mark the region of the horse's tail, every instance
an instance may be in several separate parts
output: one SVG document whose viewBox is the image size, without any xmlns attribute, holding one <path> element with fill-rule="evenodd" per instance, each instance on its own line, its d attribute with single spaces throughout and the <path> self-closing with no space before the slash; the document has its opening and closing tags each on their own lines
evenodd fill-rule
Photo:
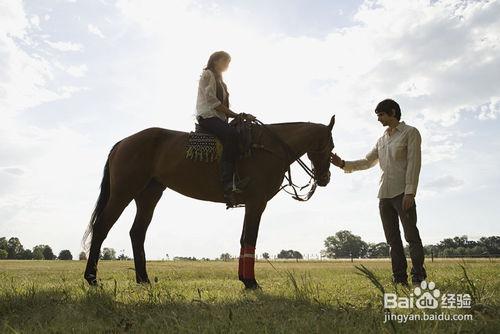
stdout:
<svg viewBox="0 0 500 334">
<path fill-rule="evenodd" d="M 109 162 L 109 154 L 104 167 L 103 176 L 100 187 L 100 193 L 97 200 L 95 207 L 92 213 L 90 221 L 82 239 L 82 246 L 85 252 L 88 252 L 90 248 L 90 241 L 87 240 L 92 236 L 94 226 L 96 222 L 99 218 L 103 211 L 109 199 L 110 191 L 110 185 Z M 110 152 L 111 153 L 120 142 L 117 142 L 113 147 Z"/>
</svg>

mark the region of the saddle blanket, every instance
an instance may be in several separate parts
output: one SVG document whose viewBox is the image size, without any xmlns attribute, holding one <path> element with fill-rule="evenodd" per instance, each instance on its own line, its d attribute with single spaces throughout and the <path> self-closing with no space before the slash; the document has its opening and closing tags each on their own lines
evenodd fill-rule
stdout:
<svg viewBox="0 0 500 334">
<path fill-rule="evenodd" d="M 220 160 L 222 152 L 222 145 L 220 141 L 214 136 L 210 134 L 197 132 L 190 132 L 188 138 L 188 142 L 186 148 L 186 158 L 191 159 L 195 161 L 208 162 L 212 162 Z"/>
</svg>

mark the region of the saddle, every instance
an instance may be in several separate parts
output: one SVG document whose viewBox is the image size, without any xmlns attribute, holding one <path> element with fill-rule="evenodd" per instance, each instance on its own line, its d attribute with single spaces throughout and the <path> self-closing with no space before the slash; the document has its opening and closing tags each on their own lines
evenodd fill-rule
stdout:
<svg viewBox="0 0 500 334">
<path fill-rule="evenodd" d="M 219 139 L 218 139 L 212 134 L 203 129 L 199 124 L 195 124 L 195 131 L 191 131 L 188 136 L 188 142 L 186 148 L 186 158 L 202 162 L 209 162 L 220 161 L 223 146 Z M 235 117 L 229 124 L 237 129 L 238 135 L 239 158 L 245 158 L 251 156 L 252 140 L 251 132 L 252 132 L 253 123 L 246 121 L 240 117 Z"/>
</svg>

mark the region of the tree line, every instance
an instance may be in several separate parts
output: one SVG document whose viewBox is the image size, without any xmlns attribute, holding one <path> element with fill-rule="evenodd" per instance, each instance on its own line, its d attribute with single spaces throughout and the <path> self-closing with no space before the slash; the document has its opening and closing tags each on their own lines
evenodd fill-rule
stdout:
<svg viewBox="0 0 500 334">
<path fill-rule="evenodd" d="M 347 230 L 341 230 L 334 235 L 326 238 L 324 242 L 325 247 L 321 252 L 321 257 L 330 258 L 382 258 L 389 257 L 389 246 L 386 242 L 370 243 L 364 241 L 358 236 Z M 469 240 L 467 236 L 459 236 L 451 238 L 446 238 L 438 243 L 424 246 L 425 255 L 435 257 L 500 257 L 500 236 L 481 237 L 478 241 Z M 41 244 L 35 246 L 31 249 L 25 248 L 17 237 L 0 237 L 0 259 L 53 260 L 72 260 L 74 255 L 67 249 L 61 250 L 57 256 L 49 245 Z M 115 249 L 104 247 L 99 255 L 101 260 L 130 260 L 123 252 L 117 256 Z M 303 255 L 299 251 L 282 249 L 277 255 L 277 259 L 303 259 Z M 174 257 L 174 260 L 186 260 L 197 261 L 196 257 Z M 226 261 L 233 258 L 229 253 L 222 253 L 220 259 Z M 82 252 L 78 255 L 78 260 L 87 260 L 86 253 Z M 270 259 L 269 253 L 263 252 L 262 258 Z M 408 246 L 405 246 L 405 253 L 409 256 Z M 201 260 L 210 260 L 206 257 Z"/>
<path fill-rule="evenodd" d="M 478 241 L 469 240 L 467 236 L 458 236 L 453 238 L 446 238 L 436 244 L 424 245 L 424 251 L 426 256 L 439 257 L 500 257 L 500 236 L 481 237 Z M 362 240 L 360 236 L 352 234 L 351 231 L 343 230 L 332 236 L 327 237 L 324 243 L 325 248 L 322 252 L 322 255 L 328 258 L 380 258 L 389 256 L 389 246 L 386 242 L 376 243 L 368 243 Z M 405 253 L 409 255 L 408 244 L 405 248 Z"/>
<path fill-rule="evenodd" d="M 24 248 L 18 237 L 12 237 L 8 239 L 5 237 L 0 237 L 0 259 L 11 259 L 34 260 L 73 260 L 73 256 L 70 250 L 65 249 L 60 251 L 57 257 L 50 246 L 42 244 L 34 246 L 32 249 Z M 127 260 L 131 259 L 122 253 L 117 257 L 116 252 L 113 248 L 103 248 L 100 254 L 100 259 L 105 260 Z M 86 252 L 81 252 L 78 257 L 79 260 L 87 260 Z"/>
<path fill-rule="evenodd" d="M 390 256 L 389 252 L 390 248 L 386 242 L 374 243 L 364 242 L 360 236 L 355 235 L 350 231 L 346 230 L 341 230 L 334 235 L 326 238 L 324 242 L 325 247 L 321 252 L 321 258 L 329 258 L 333 259 L 338 258 L 386 258 Z M 478 241 L 469 240 L 467 236 L 459 236 L 452 238 L 446 238 L 436 244 L 424 245 L 424 253 L 428 257 L 500 257 L 500 236 L 481 237 Z M 298 260 L 303 259 L 303 255 L 299 251 L 283 249 L 274 257 L 278 259 L 294 259 Z M 224 253 L 219 256 L 220 260 L 227 261 L 233 258 L 229 253 Z M 265 252 L 260 256 L 264 259 L 270 259 L 270 254 Z M 404 248 L 407 256 L 409 256 L 409 247 L 407 244 Z"/>
</svg>

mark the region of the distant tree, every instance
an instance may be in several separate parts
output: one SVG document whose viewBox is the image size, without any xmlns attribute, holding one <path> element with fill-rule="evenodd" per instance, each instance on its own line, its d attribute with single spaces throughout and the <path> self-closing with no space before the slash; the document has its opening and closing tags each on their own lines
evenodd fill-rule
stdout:
<svg viewBox="0 0 500 334">
<path fill-rule="evenodd" d="M 180 256 L 176 256 L 172 259 L 174 259 L 174 261 L 197 261 L 196 257 L 186 257 Z"/>
<path fill-rule="evenodd" d="M 17 237 L 12 237 L 8 240 L 7 245 L 8 259 L 16 259 L 20 258 L 24 250 L 23 246 Z"/>
<path fill-rule="evenodd" d="M 8 255 L 8 254 L 7 250 L 3 249 L 0 249 L 0 259 L 7 259 Z"/>
<path fill-rule="evenodd" d="M 59 260 L 71 260 L 74 258 L 69 250 L 61 250 L 58 257 Z"/>
<path fill-rule="evenodd" d="M 269 253 L 268 252 L 264 252 L 263 254 L 262 252 L 262 257 L 265 259 L 269 259 L 270 257 Z"/>
<path fill-rule="evenodd" d="M 87 260 L 87 258 L 86 253 L 82 251 L 82 252 L 79 253 L 79 260 Z"/>
<path fill-rule="evenodd" d="M 116 258 L 119 260 L 131 260 L 131 258 L 127 256 L 123 253 L 122 253 Z"/>
<path fill-rule="evenodd" d="M 0 237 L 0 249 L 4 250 L 8 252 L 8 243 L 6 238 L 4 237 Z"/>
<path fill-rule="evenodd" d="M 457 253 L 455 248 L 445 248 L 442 252 L 442 256 L 447 257 L 452 257 L 457 256 Z"/>
<path fill-rule="evenodd" d="M 469 248 L 466 250 L 466 254 L 470 256 L 488 256 L 489 253 L 488 253 L 487 249 L 483 246 L 474 246 L 476 247 Z"/>
<path fill-rule="evenodd" d="M 38 246 L 34 246 L 33 249 L 32 254 L 33 252 L 33 259 L 38 260 L 42 260 L 44 259 L 44 255 L 43 251 L 44 251 L 46 245 L 36 245 Z"/>
<path fill-rule="evenodd" d="M 496 256 L 500 255 L 500 236 L 492 236 L 488 237 L 484 237 L 480 238 L 478 242 L 478 246 L 484 247 L 487 253 L 492 255 L 496 255 Z"/>
<path fill-rule="evenodd" d="M 103 248 L 102 254 L 101 254 L 100 258 L 103 260 L 116 260 L 116 251 L 112 248 Z"/>
<path fill-rule="evenodd" d="M 280 259 L 302 259 L 303 257 L 301 253 L 297 251 L 293 250 L 281 250 L 279 254 L 276 256 Z"/>
<path fill-rule="evenodd" d="M 457 247 L 457 246 L 452 238 L 446 238 L 442 240 L 437 246 L 439 250 L 449 249 L 453 249 Z"/>
<path fill-rule="evenodd" d="M 390 248 L 388 244 L 384 242 L 383 242 L 375 244 L 376 243 L 369 243 L 367 247 L 367 251 L 366 256 L 369 258 L 377 258 L 388 257 L 389 255 L 389 248 Z"/>
<path fill-rule="evenodd" d="M 431 256 L 431 254 L 434 254 L 434 256 L 438 256 L 437 255 L 435 248 L 437 246 L 433 245 L 425 245 L 424 247 L 423 245 L 424 251 L 425 256 Z"/>
<path fill-rule="evenodd" d="M 452 257 L 475 256 L 499 256 L 500 252 L 500 236 L 483 237 L 476 241 L 468 240 L 468 238 L 465 234 L 464 236 L 458 236 L 451 238 L 444 238 L 442 241 L 435 245 L 428 245 L 424 247 L 426 255 L 430 255 L 431 249 L 435 257 Z"/>
<path fill-rule="evenodd" d="M 334 236 L 328 236 L 324 242 L 325 249 L 324 254 L 329 258 L 347 258 L 351 257 L 357 258 L 366 256 L 367 249 L 368 247 L 367 243 L 362 240 L 361 237 L 357 236 L 346 230 L 338 231 Z"/>
<path fill-rule="evenodd" d="M 231 260 L 231 255 L 228 253 L 224 253 L 220 255 L 220 259 L 223 261 L 227 261 Z"/>
<path fill-rule="evenodd" d="M 24 249 L 19 256 L 19 260 L 20 259 L 30 260 L 33 259 L 33 254 L 31 250 L 29 249 Z"/>
<path fill-rule="evenodd" d="M 51 247 L 47 245 L 46 244 L 43 250 L 43 255 L 45 260 L 54 260 L 56 257 L 53 252 Z"/>
</svg>

